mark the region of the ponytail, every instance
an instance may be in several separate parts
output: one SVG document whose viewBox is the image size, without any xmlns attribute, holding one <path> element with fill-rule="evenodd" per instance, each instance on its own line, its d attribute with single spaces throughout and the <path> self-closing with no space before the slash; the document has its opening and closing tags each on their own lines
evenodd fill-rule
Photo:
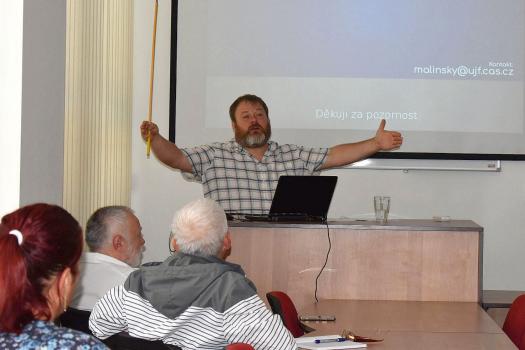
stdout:
<svg viewBox="0 0 525 350">
<path fill-rule="evenodd" d="M 32 312 L 24 301 L 30 285 L 27 279 L 27 272 L 21 248 L 16 237 L 12 235 L 0 225 L 0 255 L 0 330 L 4 332 L 19 332 L 21 328 L 33 318 Z"/>
</svg>

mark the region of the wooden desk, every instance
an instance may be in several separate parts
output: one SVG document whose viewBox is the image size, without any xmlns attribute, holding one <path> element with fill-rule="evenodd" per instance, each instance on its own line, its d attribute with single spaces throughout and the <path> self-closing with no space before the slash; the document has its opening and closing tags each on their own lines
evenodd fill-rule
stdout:
<svg viewBox="0 0 525 350">
<path fill-rule="evenodd" d="M 318 282 L 318 297 L 324 299 L 399 300 L 428 301 L 462 301 L 479 302 L 481 291 L 483 229 L 472 221 L 435 222 L 430 220 L 391 220 L 383 226 L 374 222 L 352 221 L 329 221 L 329 225 L 332 248 L 326 267 Z M 230 221 L 233 249 L 229 261 L 240 264 L 257 287 L 260 295 L 264 300 L 266 291 L 281 290 L 289 294 L 298 308 L 314 301 L 315 279 L 324 263 L 328 248 L 327 225 L 311 224 L 251 223 Z"/>
<path fill-rule="evenodd" d="M 318 303 L 306 306 L 300 310 L 300 314 L 310 315 L 323 314 L 336 316 L 336 322 L 304 322 L 309 326 L 317 330 L 307 336 L 317 335 L 340 334 L 345 329 L 349 329 L 359 335 L 384 338 L 384 342 L 368 345 L 370 349 L 379 350 L 423 349 L 427 350 L 440 349 L 455 350 L 494 349 L 503 350 L 516 348 L 510 340 L 496 324 L 482 309 L 477 303 L 453 302 L 365 301 L 361 300 L 322 300 Z"/>
</svg>

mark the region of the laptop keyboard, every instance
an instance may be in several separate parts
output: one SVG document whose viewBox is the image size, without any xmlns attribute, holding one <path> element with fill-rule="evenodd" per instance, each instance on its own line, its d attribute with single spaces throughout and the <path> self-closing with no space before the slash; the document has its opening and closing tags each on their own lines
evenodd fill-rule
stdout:
<svg viewBox="0 0 525 350">
<path fill-rule="evenodd" d="M 281 213 L 278 215 L 244 215 L 246 221 L 276 222 L 299 221 L 303 222 L 307 221 L 308 222 L 322 222 L 326 220 L 322 217 L 314 216 L 316 217 L 303 214 L 295 213 Z"/>
</svg>

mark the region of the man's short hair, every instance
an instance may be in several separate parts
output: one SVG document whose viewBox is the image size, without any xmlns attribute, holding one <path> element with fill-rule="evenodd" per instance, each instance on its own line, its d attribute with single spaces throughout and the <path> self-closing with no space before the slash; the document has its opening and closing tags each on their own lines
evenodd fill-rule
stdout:
<svg viewBox="0 0 525 350">
<path fill-rule="evenodd" d="M 187 254 L 206 255 L 217 256 L 222 248 L 224 238 L 228 230 L 228 227 L 225 213 L 221 206 L 214 200 L 204 198 L 189 203 L 179 210 L 175 215 L 173 219 L 171 232 L 174 238 L 180 251 Z"/>
<path fill-rule="evenodd" d="M 127 223 L 126 222 L 128 215 L 134 215 L 133 210 L 125 206 L 107 206 L 98 209 L 91 215 L 87 222 L 85 239 L 90 251 L 95 252 L 100 251 L 111 238 L 110 233 L 111 224 L 116 221 L 121 224 Z"/>
<path fill-rule="evenodd" d="M 251 94 L 246 94 L 237 98 L 231 105 L 229 111 L 231 121 L 235 122 L 235 112 L 238 106 L 241 102 L 249 102 L 253 104 L 258 103 L 262 106 L 265 111 L 266 115 L 269 116 L 269 113 L 268 108 L 265 102 L 259 97 L 255 95 Z"/>
</svg>

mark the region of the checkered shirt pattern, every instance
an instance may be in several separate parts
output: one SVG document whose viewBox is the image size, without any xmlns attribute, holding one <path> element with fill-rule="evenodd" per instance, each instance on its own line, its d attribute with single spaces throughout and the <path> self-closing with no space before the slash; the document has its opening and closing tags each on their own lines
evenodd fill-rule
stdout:
<svg viewBox="0 0 525 350">
<path fill-rule="evenodd" d="M 318 169 L 324 162 L 328 152 L 328 148 L 309 148 L 288 144 L 280 145 L 270 140 L 268 149 L 260 162 L 254 158 L 241 146 L 233 140 L 228 142 L 181 149 L 192 165 L 192 173 L 182 173 L 186 180 L 202 182 L 204 196 L 216 200 L 226 212 L 249 214 L 268 214 L 279 177 L 283 175 L 317 175 L 321 172 Z"/>
</svg>

